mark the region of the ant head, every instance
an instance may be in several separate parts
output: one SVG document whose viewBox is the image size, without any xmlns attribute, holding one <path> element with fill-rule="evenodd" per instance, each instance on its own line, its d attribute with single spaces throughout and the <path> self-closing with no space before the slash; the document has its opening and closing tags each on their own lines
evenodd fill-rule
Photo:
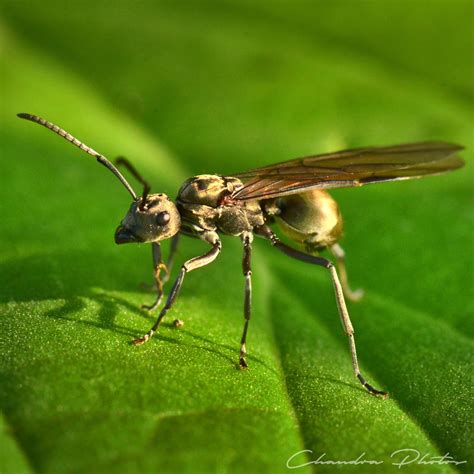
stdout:
<svg viewBox="0 0 474 474">
<path fill-rule="evenodd" d="M 157 242 L 172 237 L 179 231 L 181 223 L 180 215 L 174 203 L 164 194 L 150 194 L 145 197 L 138 198 L 131 206 L 115 233 L 115 241 L 117 244 L 130 243 L 138 243 Z"/>
<path fill-rule="evenodd" d="M 122 165 L 129 170 L 134 177 L 144 185 L 142 196 L 138 197 L 134 190 L 116 167 L 107 158 L 77 139 L 65 130 L 46 120 L 32 114 L 20 113 L 18 117 L 41 125 L 64 138 L 88 154 L 96 158 L 98 162 L 111 171 L 128 191 L 134 200 L 129 210 L 115 234 L 115 242 L 118 244 L 134 242 L 157 242 L 171 237 L 179 231 L 181 223 L 180 215 L 174 203 L 164 194 L 149 194 L 150 186 L 124 157 L 119 157 L 116 161 L 116 165 Z"/>
</svg>

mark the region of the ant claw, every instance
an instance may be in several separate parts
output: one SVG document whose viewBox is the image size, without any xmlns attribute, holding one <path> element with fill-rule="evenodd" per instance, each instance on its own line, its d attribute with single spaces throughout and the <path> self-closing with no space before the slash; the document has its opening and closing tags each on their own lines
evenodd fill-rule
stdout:
<svg viewBox="0 0 474 474">
<path fill-rule="evenodd" d="M 150 331 L 140 338 L 138 338 L 132 341 L 133 344 L 136 345 L 141 345 L 147 342 L 153 335 L 155 331 L 153 330 L 155 329 L 151 329 Z"/>
</svg>

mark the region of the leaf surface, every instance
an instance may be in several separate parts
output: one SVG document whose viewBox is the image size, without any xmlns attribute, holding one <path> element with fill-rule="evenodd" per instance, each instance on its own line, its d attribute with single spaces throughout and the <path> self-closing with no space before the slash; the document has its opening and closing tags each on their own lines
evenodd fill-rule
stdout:
<svg viewBox="0 0 474 474">
<path fill-rule="evenodd" d="M 352 284 L 365 287 L 365 300 L 349 306 L 355 327 L 362 372 L 371 383 L 392 393 L 386 402 L 368 396 L 352 376 L 347 344 L 339 323 L 329 278 L 323 268 L 309 268 L 255 242 L 253 264 L 254 300 L 249 336 L 249 371 L 236 370 L 242 323 L 241 247 L 238 239 L 223 238 L 224 250 L 216 263 L 189 275 L 172 313 L 158 335 L 144 347 L 133 347 L 128 342 L 148 330 L 154 319 L 137 308 L 153 296 L 139 289 L 139 282 L 151 279 L 151 250 L 145 246 L 114 246 L 113 231 L 129 207 L 128 195 L 95 160 L 36 126 L 15 119 L 16 112 L 34 112 L 56 122 L 110 158 L 125 154 L 153 184 L 153 190 L 175 196 L 182 180 L 197 173 L 228 173 L 308 154 L 359 146 L 437 139 L 463 143 L 468 163 L 473 147 L 471 103 L 462 99 L 466 87 L 446 75 L 443 87 L 408 68 L 395 73 L 388 57 L 364 54 L 362 39 L 349 49 L 343 41 L 328 44 L 323 35 L 300 33 L 298 11 L 266 13 L 266 7 L 225 7 L 212 3 L 169 5 L 115 3 L 112 15 L 107 3 L 81 2 L 81 10 L 65 17 L 63 8 L 5 1 L 2 34 L 2 89 L 7 92 L 0 112 L 2 236 L 0 274 L 1 350 L 2 358 L 0 402 L 5 423 L 2 472 L 286 472 L 289 457 L 304 465 L 325 453 L 328 460 L 353 460 L 365 452 L 365 460 L 382 461 L 373 470 L 394 472 L 395 450 L 406 449 L 468 461 L 456 469 L 472 471 L 472 258 L 470 228 L 472 221 L 472 166 L 440 178 L 334 192 L 345 216 L 346 234 L 344 241 Z M 204 244 L 183 238 L 178 263 L 205 251 Z M 419 472 L 456 472 L 452 465 L 417 464 L 407 468 Z M 311 463 L 297 472 L 330 472 L 348 467 Z M 182 330 L 173 329 L 171 321 L 178 317 L 186 322 Z M 351 472 L 366 472 L 373 465 L 351 465 Z"/>
</svg>

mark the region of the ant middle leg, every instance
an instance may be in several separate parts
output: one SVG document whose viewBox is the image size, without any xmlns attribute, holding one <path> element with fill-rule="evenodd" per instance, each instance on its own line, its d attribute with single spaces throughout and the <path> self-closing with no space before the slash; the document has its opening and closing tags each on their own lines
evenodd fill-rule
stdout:
<svg viewBox="0 0 474 474">
<path fill-rule="evenodd" d="M 251 298 L 252 294 L 251 275 L 251 244 L 254 236 L 250 233 L 245 233 L 242 237 L 244 251 L 243 255 L 242 264 L 243 273 L 245 278 L 244 307 L 244 316 L 245 320 L 243 332 L 241 340 L 239 364 L 240 368 L 244 369 L 248 367 L 246 359 L 247 352 L 246 343 L 247 334 L 251 313 Z"/>
</svg>

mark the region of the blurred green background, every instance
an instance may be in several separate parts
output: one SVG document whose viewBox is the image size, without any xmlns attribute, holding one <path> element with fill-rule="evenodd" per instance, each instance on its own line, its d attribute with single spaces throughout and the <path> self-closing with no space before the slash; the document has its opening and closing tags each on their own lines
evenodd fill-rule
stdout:
<svg viewBox="0 0 474 474">
<path fill-rule="evenodd" d="M 433 457 L 448 454 L 464 464 L 412 464 L 404 469 L 420 472 L 473 472 L 472 382 L 473 326 L 472 262 L 473 38 L 474 7 L 472 1 L 369 1 L 295 2 L 233 1 L 155 2 L 107 1 L 43 2 L 2 0 L 0 25 L 1 93 L 0 127 L 1 173 L 0 307 L 1 323 L 0 424 L 0 473 L 287 472 L 287 458 L 302 450 L 297 463 L 311 462 L 325 452 L 328 460 L 382 460 L 381 465 L 308 465 L 297 472 L 397 472 L 395 451 L 408 448 Z M 330 281 L 324 270 L 291 261 L 256 241 L 253 261 L 254 309 L 249 335 L 249 371 L 236 370 L 242 323 L 241 247 L 238 239 L 223 238 L 223 253 L 213 265 L 188 275 L 179 299 L 159 335 L 142 348 L 128 343 L 148 329 L 155 319 L 137 308 L 153 296 L 139 289 L 139 282 L 152 280 L 150 250 L 147 246 L 115 246 L 112 234 L 129 206 L 129 197 L 110 174 L 83 153 L 44 130 L 15 118 L 17 112 L 35 113 L 54 121 L 110 158 L 125 154 L 153 184 L 153 190 L 174 196 L 184 178 L 200 173 L 227 174 L 299 156 L 359 146 L 439 139 L 465 144 L 466 168 L 446 176 L 335 192 L 346 220 L 345 246 L 352 285 L 365 288 L 365 300 L 349 306 L 355 328 L 362 371 L 375 386 L 388 390 L 392 397 L 384 402 L 367 395 L 352 376 L 347 343 L 339 323 Z M 179 263 L 204 251 L 204 244 L 184 238 L 177 257 Z M 186 322 L 179 332 L 169 324 L 177 316 Z"/>
</svg>

